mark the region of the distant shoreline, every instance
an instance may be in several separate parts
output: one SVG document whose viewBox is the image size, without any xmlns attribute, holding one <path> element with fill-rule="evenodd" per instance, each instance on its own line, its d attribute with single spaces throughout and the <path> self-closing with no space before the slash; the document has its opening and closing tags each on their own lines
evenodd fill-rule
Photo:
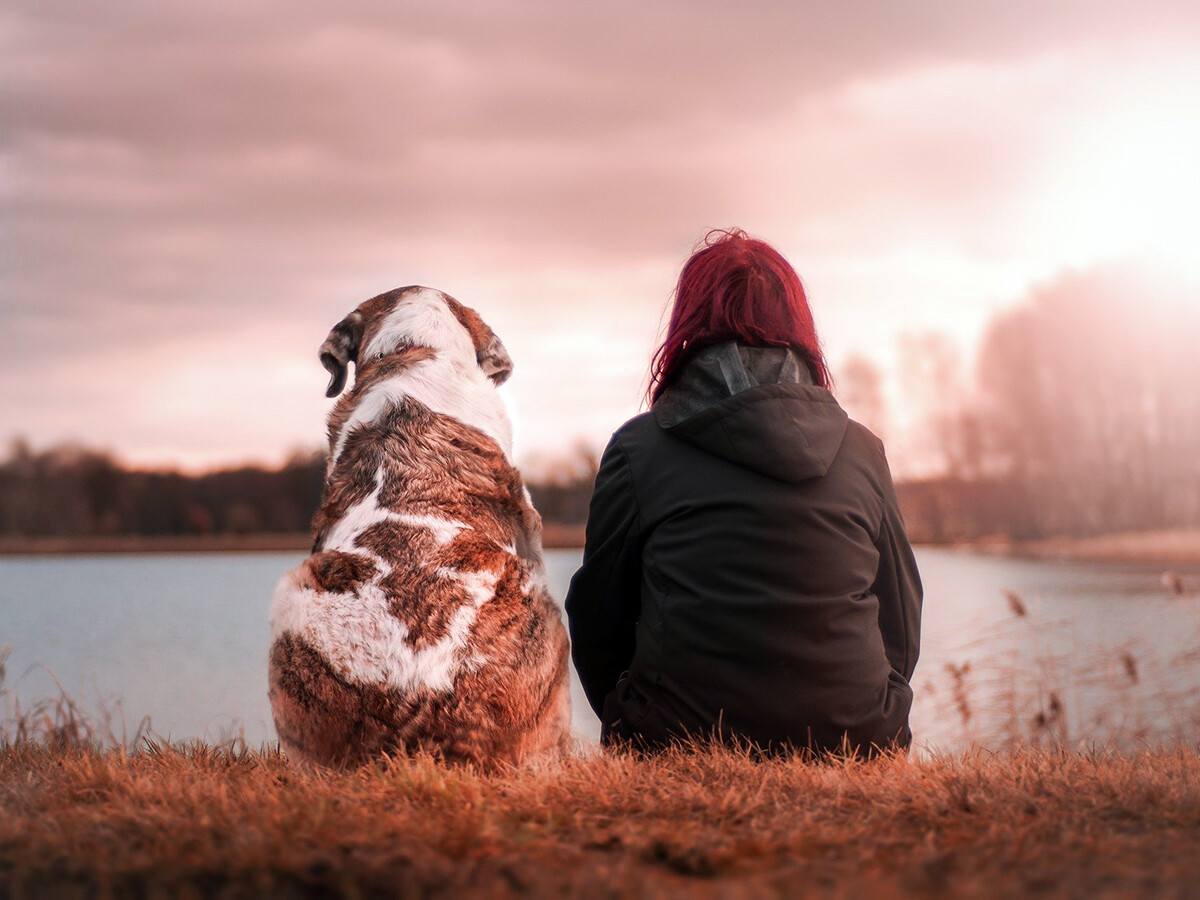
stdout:
<svg viewBox="0 0 1200 900">
<path fill-rule="evenodd" d="M 285 534 L 139 536 L 135 535 L 82 536 L 76 537 L 49 536 L 0 538 L 0 556 L 192 553 L 263 553 L 270 552 L 308 554 L 312 544 L 312 535 L 305 533 L 283 533 Z M 545 525 L 543 543 L 547 549 L 577 549 L 583 546 L 584 526 L 555 525 Z"/>
<path fill-rule="evenodd" d="M 306 534 L 267 534 L 231 535 L 183 535 L 161 536 L 123 535 L 67 537 L 49 536 L 0 538 L 0 555 L 78 555 L 107 554 L 186 553 L 283 552 L 308 552 L 313 538 Z"/>
<path fill-rule="evenodd" d="M 926 544 L 918 546 L 941 547 L 1008 557 L 1183 566 L 1200 565 L 1200 529 L 1121 533 L 1082 538 L 1055 537 L 1036 540 L 1014 541 L 1000 538 L 952 544 Z M 185 553 L 260 553 L 269 552 L 307 554 L 313 538 L 307 534 L 282 534 L 153 536 L 120 535 L 114 536 L 0 538 L 0 556 Z M 581 549 L 584 542 L 584 526 L 549 524 L 544 529 L 544 546 L 548 549 Z"/>
<path fill-rule="evenodd" d="M 1017 557 L 1032 558 L 1190 566 L 1200 564 L 1200 529 L 1176 529 L 1139 532 L 1114 533 L 1087 537 L 1070 537 L 1062 536 L 1023 541 L 983 541 L 972 544 L 971 548 L 979 551 Z"/>
</svg>

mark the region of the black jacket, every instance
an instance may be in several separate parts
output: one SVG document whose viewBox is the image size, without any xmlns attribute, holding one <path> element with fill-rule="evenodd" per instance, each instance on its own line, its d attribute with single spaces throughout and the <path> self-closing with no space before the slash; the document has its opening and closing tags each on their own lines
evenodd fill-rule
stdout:
<svg viewBox="0 0 1200 900">
<path fill-rule="evenodd" d="M 566 603 L 576 667 L 589 701 L 601 718 L 603 740 L 624 739 L 652 748 L 683 736 L 735 738 L 766 748 L 861 749 L 909 744 L 910 679 L 917 659 L 922 590 L 913 554 L 906 537 L 882 444 L 868 429 L 850 420 L 828 390 L 816 386 L 795 351 L 725 343 L 698 352 L 649 411 L 619 428 L 602 457 L 589 514 L 583 565 L 573 577 Z"/>
</svg>

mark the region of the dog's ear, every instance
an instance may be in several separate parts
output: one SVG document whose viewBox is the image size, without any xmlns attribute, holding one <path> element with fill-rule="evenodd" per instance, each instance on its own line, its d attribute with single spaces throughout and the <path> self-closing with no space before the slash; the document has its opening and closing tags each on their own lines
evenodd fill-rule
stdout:
<svg viewBox="0 0 1200 900">
<path fill-rule="evenodd" d="M 357 356 L 361 343 L 364 325 L 362 315 L 357 310 L 348 315 L 334 326 L 318 350 L 321 363 L 329 372 L 331 377 L 325 395 L 331 398 L 339 395 L 344 388 L 347 376 L 347 368 L 350 362 L 357 364 Z"/>
<path fill-rule="evenodd" d="M 489 338 L 481 349 L 477 347 L 477 361 L 484 373 L 498 386 L 503 384 L 511 376 L 513 368 L 512 360 L 500 339 L 488 328 Z"/>
<path fill-rule="evenodd" d="M 485 374 L 498 386 L 507 381 L 513 370 L 512 360 L 500 339 L 475 311 L 446 296 L 447 304 L 470 335 L 475 346 L 477 363 Z"/>
</svg>

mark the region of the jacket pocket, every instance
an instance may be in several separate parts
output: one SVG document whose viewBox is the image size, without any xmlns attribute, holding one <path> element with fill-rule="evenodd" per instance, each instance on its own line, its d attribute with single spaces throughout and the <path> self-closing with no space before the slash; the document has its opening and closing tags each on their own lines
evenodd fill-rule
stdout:
<svg viewBox="0 0 1200 900">
<path fill-rule="evenodd" d="M 637 737 L 637 727 L 649 717 L 654 707 L 653 701 L 645 696 L 633 685 L 628 672 L 624 672 L 620 678 L 614 690 L 607 695 L 603 704 L 601 720 L 601 742 L 607 743 L 614 739 L 630 740 Z"/>
<path fill-rule="evenodd" d="M 911 744 L 912 734 L 909 725 L 909 718 L 914 697 L 911 685 L 900 673 L 893 669 L 889 673 L 884 712 L 885 728 L 885 740 L 905 749 Z"/>
</svg>

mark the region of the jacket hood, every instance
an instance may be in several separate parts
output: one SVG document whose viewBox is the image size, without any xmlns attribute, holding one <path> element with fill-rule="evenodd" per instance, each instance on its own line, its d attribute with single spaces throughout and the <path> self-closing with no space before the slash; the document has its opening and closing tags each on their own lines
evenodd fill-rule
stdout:
<svg viewBox="0 0 1200 900">
<path fill-rule="evenodd" d="M 754 347 L 730 341 L 702 349 L 684 365 L 676 378 L 652 407 L 658 426 L 682 440 L 726 460 L 790 484 L 825 475 L 841 446 L 849 418 L 828 390 L 814 384 L 806 364 L 794 349 L 782 347 Z"/>
</svg>

